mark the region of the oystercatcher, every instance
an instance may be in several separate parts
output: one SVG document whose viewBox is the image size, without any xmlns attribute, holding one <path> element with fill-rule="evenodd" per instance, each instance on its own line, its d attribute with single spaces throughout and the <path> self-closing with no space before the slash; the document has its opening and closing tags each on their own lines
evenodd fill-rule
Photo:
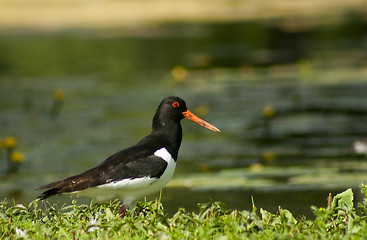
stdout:
<svg viewBox="0 0 367 240">
<path fill-rule="evenodd" d="M 215 132 L 219 132 L 219 129 L 196 116 L 187 109 L 185 101 L 178 97 L 173 96 L 164 98 L 158 107 L 153 119 L 152 128 L 152 132 L 141 140 L 137 144 L 116 153 L 109 157 L 99 165 L 83 173 L 41 186 L 36 189 L 48 189 L 37 198 L 41 199 L 45 199 L 51 196 L 64 193 L 68 193 L 92 198 L 99 202 L 115 199 L 119 199 L 123 201 L 123 205 L 120 209 L 120 216 L 125 216 L 126 208 L 131 209 L 136 205 L 137 201 L 145 196 L 153 194 L 160 191 L 171 179 L 175 169 L 179 150 L 182 138 L 182 128 L 180 122 L 184 118 L 192 121 L 206 128 Z"/>
</svg>

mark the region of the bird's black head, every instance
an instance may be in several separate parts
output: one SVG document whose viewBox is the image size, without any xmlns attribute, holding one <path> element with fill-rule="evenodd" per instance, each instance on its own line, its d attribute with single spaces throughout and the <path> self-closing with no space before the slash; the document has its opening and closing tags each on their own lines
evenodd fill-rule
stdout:
<svg viewBox="0 0 367 240">
<path fill-rule="evenodd" d="M 210 124 L 196 116 L 188 110 L 185 101 L 179 97 L 175 96 L 171 96 L 163 99 L 158 108 L 154 117 L 153 122 L 153 128 L 155 127 L 157 128 L 166 126 L 171 123 L 176 124 L 180 122 L 184 118 L 192 121 L 215 132 L 219 132 L 219 129 Z"/>
<path fill-rule="evenodd" d="M 219 132 L 219 129 L 201 119 L 190 112 L 187 108 L 186 104 L 184 100 L 178 97 L 174 96 L 170 96 L 163 99 L 159 105 L 154 117 L 152 127 L 153 127 L 151 135 L 155 137 L 154 141 L 158 144 L 164 142 L 164 145 L 174 158 L 177 159 L 178 151 L 181 143 L 182 137 L 182 128 L 180 122 L 184 118 L 192 121 L 196 123 L 213 131 Z"/>
<path fill-rule="evenodd" d="M 173 96 L 168 97 L 164 98 L 158 107 L 157 111 L 156 115 L 157 114 L 161 115 L 160 119 L 172 120 L 178 122 L 184 118 L 183 112 L 187 111 L 186 102 L 182 99 L 179 97 Z"/>
</svg>

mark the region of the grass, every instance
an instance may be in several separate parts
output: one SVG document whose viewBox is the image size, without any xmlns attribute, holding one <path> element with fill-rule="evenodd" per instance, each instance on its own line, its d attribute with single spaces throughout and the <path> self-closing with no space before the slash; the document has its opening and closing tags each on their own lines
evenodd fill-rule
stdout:
<svg viewBox="0 0 367 240">
<path fill-rule="evenodd" d="M 228 210 L 223 203 L 213 201 L 205 204 L 198 204 L 199 209 L 198 213 L 187 213 L 184 209 L 180 209 L 170 218 L 164 212 L 163 207 L 159 200 L 139 203 L 134 212 L 128 212 L 125 218 L 121 219 L 118 214 L 119 202 L 115 201 L 101 204 L 93 203 L 89 205 L 78 205 L 74 203 L 69 206 L 58 207 L 42 201 L 34 201 L 26 205 L 16 205 L 9 207 L 4 200 L 0 205 L 0 239 L 7 239 L 276 239 L 358 239 L 367 236 L 367 186 L 362 185 L 361 190 L 365 198 L 363 202 L 354 207 L 353 202 L 354 197 L 351 188 L 333 197 L 329 196 L 327 205 L 321 208 L 311 207 L 315 215 L 315 219 L 295 218 L 289 210 L 281 209 L 276 213 L 271 213 L 263 209 L 259 209 L 253 204 L 251 211 Z"/>
</svg>

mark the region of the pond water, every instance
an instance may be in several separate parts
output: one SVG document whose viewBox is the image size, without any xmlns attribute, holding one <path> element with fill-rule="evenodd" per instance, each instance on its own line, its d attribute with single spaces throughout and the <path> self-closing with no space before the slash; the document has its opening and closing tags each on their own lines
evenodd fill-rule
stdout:
<svg viewBox="0 0 367 240">
<path fill-rule="evenodd" d="M 354 188 L 359 201 L 358 187 L 366 178 L 367 162 L 364 154 L 356 154 L 352 149 L 354 142 L 364 140 L 367 134 L 367 94 L 366 22 L 356 16 L 350 16 L 342 24 L 290 31 L 273 22 L 240 22 L 221 24 L 171 24 L 155 26 L 140 35 L 122 31 L 92 33 L 81 30 L 49 35 L 27 34 L 1 35 L 0 43 L 0 140 L 12 135 L 18 139 L 18 149 L 26 158 L 15 175 L 2 175 L 0 186 L 0 199 L 13 199 L 17 202 L 29 202 L 41 192 L 33 190 L 38 186 L 91 168 L 112 154 L 135 143 L 150 132 L 152 117 L 161 99 L 170 95 L 178 95 L 185 99 L 191 111 L 221 129 L 221 133 L 213 133 L 187 121 L 182 121 L 184 136 L 174 178 L 163 191 L 162 198 L 166 211 L 170 214 L 183 206 L 189 211 L 197 210 L 197 203 L 212 200 L 224 201 L 229 208 L 252 209 L 251 195 L 256 206 L 275 212 L 280 205 L 298 215 L 312 216 L 310 205 L 325 206 L 328 193 L 335 194 L 350 187 Z M 60 88 L 66 94 L 58 113 L 52 115 L 53 92 Z M 6 172 L 6 149 L 0 149 L 1 171 Z M 69 197 L 53 198 L 52 202 L 69 202 Z"/>
</svg>

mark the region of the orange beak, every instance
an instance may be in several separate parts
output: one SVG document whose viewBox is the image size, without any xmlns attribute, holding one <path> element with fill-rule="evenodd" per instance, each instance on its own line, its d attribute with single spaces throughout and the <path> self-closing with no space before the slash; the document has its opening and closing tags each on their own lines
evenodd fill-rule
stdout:
<svg viewBox="0 0 367 240">
<path fill-rule="evenodd" d="M 220 130 L 214 126 L 207 122 L 201 119 L 192 113 L 188 110 L 187 110 L 182 114 L 186 117 L 184 118 L 192 121 L 212 131 L 216 132 L 220 132 Z"/>
</svg>

